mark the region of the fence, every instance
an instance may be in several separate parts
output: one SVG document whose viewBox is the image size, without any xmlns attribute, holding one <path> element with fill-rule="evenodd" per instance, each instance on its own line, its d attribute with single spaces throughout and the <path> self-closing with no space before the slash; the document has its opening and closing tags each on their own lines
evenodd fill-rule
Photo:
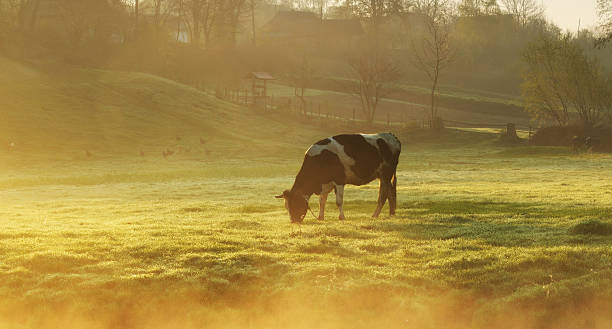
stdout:
<svg viewBox="0 0 612 329">
<path fill-rule="evenodd" d="M 216 90 L 215 97 L 237 104 L 248 106 L 257 110 L 270 111 L 278 113 L 284 113 L 288 115 L 298 115 L 307 120 L 311 120 L 321 122 L 323 118 L 327 124 L 342 124 L 350 126 L 361 126 L 367 123 L 367 121 L 358 117 L 360 112 L 356 107 L 340 108 L 338 106 L 330 107 L 326 107 L 322 103 L 309 100 L 303 100 L 296 96 L 284 96 L 280 97 L 268 96 L 254 96 L 250 94 L 248 89 L 226 89 L 222 90 Z M 410 127 L 431 128 L 431 123 L 429 118 L 411 119 L 404 113 L 401 114 L 393 113 L 386 111 L 383 116 L 383 121 L 378 115 L 378 120 L 374 121 L 373 124 L 389 128 L 396 127 Z M 451 120 L 442 120 L 445 126 L 449 126 L 461 128 L 497 128 L 505 130 L 509 128 L 507 123 L 467 122 Z M 530 141 L 533 134 L 534 128 L 529 125 L 520 125 L 513 124 L 516 129 L 521 130 L 527 133 Z"/>
</svg>

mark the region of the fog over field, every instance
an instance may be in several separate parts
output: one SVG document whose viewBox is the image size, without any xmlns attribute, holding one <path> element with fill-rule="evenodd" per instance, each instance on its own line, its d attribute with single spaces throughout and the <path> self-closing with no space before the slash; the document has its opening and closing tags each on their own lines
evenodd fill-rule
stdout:
<svg viewBox="0 0 612 329">
<path fill-rule="evenodd" d="M 365 328 L 587 328 L 612 328 L 612 11 L 610 1 L 461 0 L 274 0 L 0 0 L 0 328 L 130 328 Z M 324 217 L 320 215 L 320 197 L 329 191 Z"/>
</svg>

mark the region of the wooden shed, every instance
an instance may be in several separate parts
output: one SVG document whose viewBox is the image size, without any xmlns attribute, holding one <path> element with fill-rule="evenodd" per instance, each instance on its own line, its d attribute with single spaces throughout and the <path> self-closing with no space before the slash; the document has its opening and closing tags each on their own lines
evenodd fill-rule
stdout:
<svg viewBox="0 0 612 329">
<path fill-rule="evenodd" d="M 276 79 L 273 76 L 266 72 L 251 72 L 247 74 L 246 78 L 252 80 L 252 94 L 254 98 L 261 97 L 267 97 L 267 81 L 274 80 Z"/>
</svg>

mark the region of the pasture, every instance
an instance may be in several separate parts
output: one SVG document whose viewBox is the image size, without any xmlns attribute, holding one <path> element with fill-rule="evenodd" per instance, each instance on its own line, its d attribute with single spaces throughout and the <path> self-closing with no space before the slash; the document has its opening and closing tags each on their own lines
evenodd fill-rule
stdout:
<svg viewBox="0 0 612 329">
<path fill-rule="evenodd" d="M 318 221 L 308 214 L 303 225 L 292 225 L 281 202 L 272 196 L 291 186 L 309 139 L 302 137 L 292 151 L 258 156 L 257 151 L 243 151 L 240 157 L 209 158 L 195 151 L 164 159 L 157 156 L 85 159 L 27 166 L 7 166 L 0 177 L 0 328 L 466 328 L 611 328 L 612 314 L 612 156 L 600 154 L 573 154 L 562 148 L 507 147 L 499 145 L 495 134 L 449 130 L 442 138 L 425 138 L 417 133 L 401 133 L 403 148 L 398 171 L 398 215 L 389 219 L 386 205 L 380 219 L 369 218 L 376 204 L 377 184 L 345 189 L 345 221 L 338 221 L 333 194 L 329 198 L 325 221 Z M 311 206 L 316 214 L 319 200 L 311 198 Z"/>
</svg>

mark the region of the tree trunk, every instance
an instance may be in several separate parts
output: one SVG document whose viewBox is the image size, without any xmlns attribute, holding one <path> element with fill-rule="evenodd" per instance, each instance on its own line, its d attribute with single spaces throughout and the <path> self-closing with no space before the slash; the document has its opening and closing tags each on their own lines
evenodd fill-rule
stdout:
<svg viewBox="0 0 612 329">
<path fill-rule="evenodd" d="M 134 32 L 135 38 L 138 38 L 139 24 L 139 0 L 135 0 L 135 9 L 134 14 L 135 12 L 134 25 L 135 27 Z"/>
<path fill-rule="evenodd" d="M 191 42 L 193 46 L 198 46 L 200 42 L 201 30 L 200 26 L 201 14 L 201 4 L 202 4 L 200 0 L 194 0 L 193 2 L 192 9 L 193 29 L 192 34 L 192 38 Z"/>
<path fill-rule="evenodd" d="M 31 30 L 34 28 L 37 21 L 38 15 L 38 11 L 40 4 L 40 0 L 34 0 L 33 2 L 33 6 L 29 24 L 29 29 Z"/>
<path fill-rule="evenodd" d="M 252 26 L 252 38 L 253 38 L 252 42 L 254 47 L 256 47 L 256 33 L 255 14 L 255 0 L 251 0 L 251 8 Z"/>
<path fill-rule="evenodd" d="M 435 105 L 435 93 L 437 89 L 438 78 L 438 74 L 436 72 L 434 75 L 434 79 L 431 92 L 431 109 L 430 124 L 430 128 L 433 128 L 433 123 L 434 123 L 437 116 L 437 111 Z"/>
</svg>

